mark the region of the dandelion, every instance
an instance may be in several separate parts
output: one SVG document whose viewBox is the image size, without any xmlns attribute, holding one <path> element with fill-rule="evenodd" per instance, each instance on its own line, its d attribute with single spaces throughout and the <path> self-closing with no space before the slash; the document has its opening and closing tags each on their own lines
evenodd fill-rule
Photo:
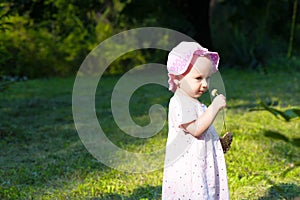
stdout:
<svg viewBox="0 0 300 200">
<path fill-rule="evenodd" d="M 211 92 L 211 95 L 214 97 L 218 95 L 217 89 L 213 89 Z"/>
</svg>

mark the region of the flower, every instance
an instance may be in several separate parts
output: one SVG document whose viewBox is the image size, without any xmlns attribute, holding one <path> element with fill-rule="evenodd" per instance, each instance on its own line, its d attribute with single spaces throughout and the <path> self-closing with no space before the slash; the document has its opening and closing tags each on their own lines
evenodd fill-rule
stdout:
<svg viewBox="0 0 300 200">
<path fill-rule="evenodd" d="M 211 92 L 211 95 L 214 97 L 218 95 L 217 89 L 213 89 Z"/>
</svg>

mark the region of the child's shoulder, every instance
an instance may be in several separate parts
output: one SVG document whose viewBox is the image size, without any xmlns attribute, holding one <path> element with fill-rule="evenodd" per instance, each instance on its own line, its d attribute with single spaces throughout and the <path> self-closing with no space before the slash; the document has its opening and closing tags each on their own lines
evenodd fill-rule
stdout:
<svg viewBox="0 0 300 200">
<path fill-rule="evenodd" d="M 195 99 L 190 97 L 183 94 L 178 93 L 174 93 L 174 95 L 170 98 L 169 105 L 177 107 L 185 107 L 183 108 L 190 107 L 195 107 L 200 106 L 203 104 L 197 99 Z"/>
</svg>

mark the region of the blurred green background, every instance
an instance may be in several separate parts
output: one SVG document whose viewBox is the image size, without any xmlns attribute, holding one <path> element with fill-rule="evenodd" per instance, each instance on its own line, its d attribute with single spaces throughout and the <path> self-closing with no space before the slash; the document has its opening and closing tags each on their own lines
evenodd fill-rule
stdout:
<svg viewBox="0 0 300 200">
<path fill-rule="evenodd" d="M 220 52 L 223 67 L 260 70 L 265 72 L 279 68 L 286 68 L 292 66 L 292 70 L 299 70 L 300 62 L 297 56 L 300 52 L 300 12 L 298 12 L 298 0 L 267 0 L 263 1 L 257 0 L 160 0 L 89 0 L 85 1 L 77 0 L 18 0 L 10 1 L 2 0 L 0 4 L 0 75 L 13 76 L 25 76 L 30 78 L 56 76 L 67 76 L 75 74 L 86 55 L 102 41 L 111 36 L 122 31 L 138 27 L 153 26 L 168 28 L 182 32 L 190 36 L 205 47 Z M 120 58 L 106 73 L 113 74 L 123 73 L 129 67 L 120 67 L 120 63 L 129 63 L 138 64 L 145 63 L 149 56 L 146 52 L 137 51 Z M 155 56 L 151 55 L 158 62 L 165 63 L 165 54 L 159 53 Z"/>
</svg>

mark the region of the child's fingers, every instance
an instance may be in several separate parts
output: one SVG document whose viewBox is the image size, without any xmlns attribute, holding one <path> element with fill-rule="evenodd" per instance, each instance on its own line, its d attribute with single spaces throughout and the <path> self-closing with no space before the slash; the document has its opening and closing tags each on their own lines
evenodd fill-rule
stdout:
<svg viewBox="0 0 300 200">
<path fill-rule="evenodd" d="M 218 112 L 224 108 L 226 107 L 226 99 L 224 95 L 217 95 L 219 96 L 215 96 L 217 97 L 213 99 L 212 104 L 211 104 L 213 109 L 217 112 Z"/>
</svg>

